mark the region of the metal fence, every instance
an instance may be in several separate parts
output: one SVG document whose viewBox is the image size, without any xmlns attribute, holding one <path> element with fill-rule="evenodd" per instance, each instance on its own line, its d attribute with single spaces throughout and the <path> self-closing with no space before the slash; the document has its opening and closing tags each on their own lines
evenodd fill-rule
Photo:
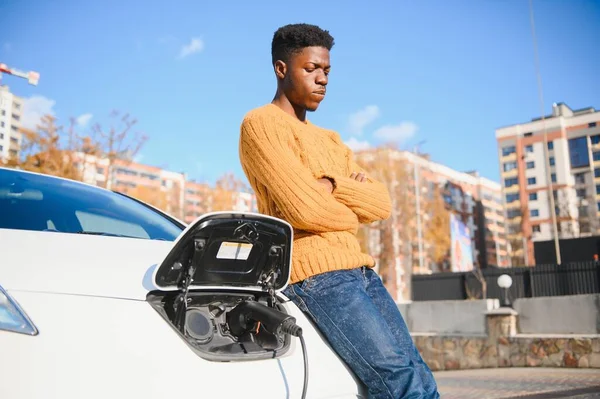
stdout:
<svg viewBox="0 0 600 399">
<path fill-rule="evenodd" d="M 512 285 L 509 290 L 509 297 L 513 300 L 518 298 L 585 294 L 600 293 L 600 262 L 579 262 L 557 265 L 539 265 L 528 267 L 520 267 L 506 268 L 490 267 L 482 270 L 483 277 L 487 284 L 486 298 L 502 298 L 502 292 L 497 283 L 498 276 L 506 273 L 512 277 Z M 412 297 L 414 301 L 435 300 L 458 300 L 474 298 L 482 298 L 482 285 L 473 272 L 463 272 L 459 273 L 440 273 L 429 275 L 412 275 Z"/>
</svg>

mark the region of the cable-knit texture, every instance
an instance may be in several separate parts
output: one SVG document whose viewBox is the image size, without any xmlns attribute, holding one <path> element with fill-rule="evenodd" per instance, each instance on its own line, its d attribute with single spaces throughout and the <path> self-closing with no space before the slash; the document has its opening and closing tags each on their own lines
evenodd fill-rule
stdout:
<svg viewBox="0 0 600 399">
<path fill-rule="evenodd" d="M 320 128 L 307 121 L 303 123 L 271 103 L 249 112 L 242 121 L 239 148 L 240 160 L 244 171 L 256 195 L 259 212 L 286 220 L 294 229 L 294 243 L 290 284 L 301 281 L 310 276 L 334 270 L 350 269 L 362 266 L 375 266 L 374 258 L 362 252 L 356 234 L 360 223 L 369 223 L 389 217 L 391 206 L 390 198 L 386 186 L 369 178 L 366 182 L 359 182 L 349 177 L 352 172 L 364 172 L 353 160 L 352 153 L 336 132 Z M 327 177 L 334 181 L 335 188 L 332 194 L 316 179 Z"/>
</svg>

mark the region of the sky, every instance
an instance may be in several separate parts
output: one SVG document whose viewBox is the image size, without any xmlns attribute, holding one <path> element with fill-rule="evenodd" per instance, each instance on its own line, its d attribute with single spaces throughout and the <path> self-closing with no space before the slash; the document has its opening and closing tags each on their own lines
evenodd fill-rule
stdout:
<svg viewBox="0 0 600 399">
<path fill-rule="evenodd" d="M 97 122 L 107 127 L 113 109 L 137 118 L 136 130 L 149 137 L 137 156 L 137 161 L 188 174 L 189 178 L 211 183 L 227 172 L 245 180 L 238 158 L 239 127 L 245 113 L 272 100 L 276 84 L 270 60 L 270 45 L 274 31 L 284 24 L 302 22 L 316 24 L 329 31 L 335 39 L 327 97 L 316 112 L 308 115 L 312 123 L 338 131 L 345 142 L 356 150 L 392 142 L 402 149 L 418 147 L 433 160 L 460 171 L 478 170 L 482 176 L 500 181 L 495 129 L 539 117 L 542 110 L 535 67 L 529 4 L 528 0 L 395 0 L 299 2 L 271 1 L 118 1 L 0 0 L 0 63 L 23 70 L 40 72 L 39 86 L 28 85 L 26 80 L 4 75 L 1 82 L 26 99 L 24 123 L 33 126 L 41 115 L 51 112 L 62 125 L 75 117 L 83 134 Z M 563 102 L 575 109 L 592 106 L 600 110 L 600 0 L 533 0 L 545 113 L 550 113 L 553 102 Z"/>
</svg>

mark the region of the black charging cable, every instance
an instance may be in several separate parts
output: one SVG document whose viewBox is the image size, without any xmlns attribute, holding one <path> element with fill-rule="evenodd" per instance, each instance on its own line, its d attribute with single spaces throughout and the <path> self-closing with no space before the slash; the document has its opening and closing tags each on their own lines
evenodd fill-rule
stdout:
<svg viewBox="0 0 600 399">
<path fill-rule="evenodd" d="M 277 310 L 266 306 L 255 301 L 243 301 L 230 311 L 227 317 L 227 321 L 232 334 L 239 336 L 251 329 L 255 322 L 260 322 L 262 326 L 272 333 L 283 333 L 298 337 L 300 341 L 303 353 L 304 367 L 304 382 L 303 386 L 302 399 L 306 398 L 309 368 L 308 367 L 308 358 L 306 346 L 302 332 L 302 328 L 296 324 L 295 318 Z"/>
<path fill-rule="evenodd" d="M 307 350 L 304 338 L 302 332 L 302 328 L 298 326 L 293 318 L 288 318 L 282 323 L 281 327 L 281 331 L 288 334 L 298 337 L 300 341 L 302 349 L 303 354 L 304 368 L 304 381 L 302 395 L 302 399 L 305 399 L 308 383 L 308 375 L 309 371 Z"/>
</svg>

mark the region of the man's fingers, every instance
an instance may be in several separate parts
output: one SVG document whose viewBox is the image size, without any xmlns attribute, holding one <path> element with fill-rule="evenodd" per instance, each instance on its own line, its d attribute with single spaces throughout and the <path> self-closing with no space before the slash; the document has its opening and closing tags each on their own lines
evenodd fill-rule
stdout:
<svg viewBox="0 0 600 399">
<path fill-rule="evenodd" d="M 364 173 L 360 172 L 361 173 L 352 172 L 352 175 L 351 173 L 350 178 L 360 182 L 362 182 L 366 181 L 366 177 Z"/>
</svg>

